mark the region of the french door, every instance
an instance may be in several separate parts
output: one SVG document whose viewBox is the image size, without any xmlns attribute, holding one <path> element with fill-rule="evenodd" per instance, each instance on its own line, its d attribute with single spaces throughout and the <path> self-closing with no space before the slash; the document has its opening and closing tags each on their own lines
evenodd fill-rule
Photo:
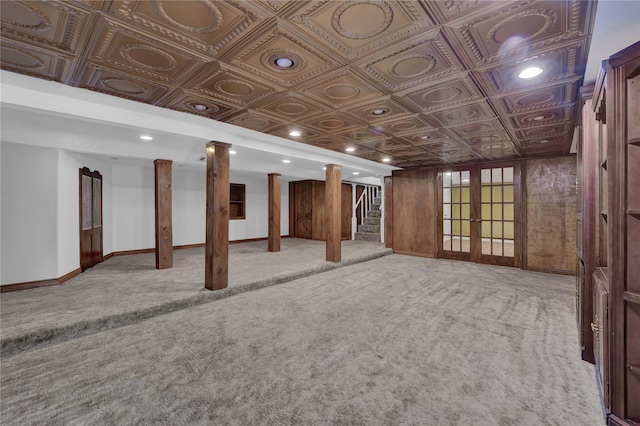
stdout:
<svg viewBox="0 0 640 426">
<path fill-rule="evenodd" d="M 484 166 L 468 166 L 464 168 L 453 168 L 443 171 L 439 177 L 438 242 L 438 257 L 517 267 L 521 266 L 520 195 L 520 174 L 519 163 Z"/>
<path fill-rule="evenodd" d="M 103 243 L 102 220 L 102 175 L 97 171 L 91 172 L 87 167 L 80 169 L 80 262 L 82 271 L 95 265 L 103 260 Z"/>
</svg>

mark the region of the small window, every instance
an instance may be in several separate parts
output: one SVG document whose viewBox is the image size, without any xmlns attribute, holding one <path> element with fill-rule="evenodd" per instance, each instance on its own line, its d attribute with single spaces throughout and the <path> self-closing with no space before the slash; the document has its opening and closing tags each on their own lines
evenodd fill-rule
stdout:
<svg viewBox="0 0 640 426">
<path fill-rule="evenodd" d="M 245 184 L 240 184 L 230 183 L 230 195 L 229 218 L 230 220 L 234 220 L 245 219 Z"/>
</svg>

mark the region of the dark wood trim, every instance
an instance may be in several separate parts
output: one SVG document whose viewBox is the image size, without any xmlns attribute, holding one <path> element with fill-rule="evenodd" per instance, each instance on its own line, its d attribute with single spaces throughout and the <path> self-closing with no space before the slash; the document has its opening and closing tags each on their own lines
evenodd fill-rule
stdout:
<svg viewBox="0 0 640 426">
<path fill-rule="evenodd" d="M 155 248 L 147 248 L 145 249 L 126 250 L 124 251 L 116 251 L 112 252 L 112 255 L 115 256 L 132 255 L 136 254 L 155 253 Z"/>
<path fill-rule="evenodd" d="M 112 252 L 108 254 L 103 256 L 103 261 L 105 261 L 112 258 L 114 255 L 114 253 Z"/>
<path fill-rule="evenodd" d="M 553 274 L 571 276 L 576 276 L 576 271 L 569 271 L 556 269 L 548 268 L 542 268 L 527 266 L 528 267 L 522 269 L 537 272 L 551 273 Z"/>
<path fill-rule="evenodd" d="M 611 414 L 607 417 L 607 425 L 610 426 L 632 426 L 637 425 L 634 423 L 625 421 L 615 415 Z"/>
<path fill-rule="evenodd" d="M 2 293 L 29 289 L 36 288 L 60 285 L 60 280 L 56 278 L 57 279 L 51 279 L 35 281 L 19 283 L 4 285 L 0 286 L 0 292 Z"/>
<path fill-rule="evenodd" d="M 82 272 L 81 268 L 78 268 L 66 274 L 59 278 L 59 283 L 62 284 L 71 279 L 81 274 Z"/>
<path fill-rule="evenodd" d="M 82 270 L 78 268 L 58 278 L 42 280 L 27 282 L 4 285 L 0 286 L 0 293 L 17 291 L 50 286 L 60 285 L 73 278 L 81 274 Z"/>
<path fill-rule="evenodd" d="M 195 248 L 200 248 L 205 247 L 205 243 L 198 243 L 194 244 L 190 244 L 184 245 L 173 246 L 173 250 L 177 250 Z"/>
<path fill-rule="evenodd" d="M 438 258 L 435 256 L 433 256 L 427 253 L 418 252 L 406 251 L 399 250 L 393 249 L 393 253 L 396 254 L 406 255 L 413 256 L 428 258 Z"/>
</svg>

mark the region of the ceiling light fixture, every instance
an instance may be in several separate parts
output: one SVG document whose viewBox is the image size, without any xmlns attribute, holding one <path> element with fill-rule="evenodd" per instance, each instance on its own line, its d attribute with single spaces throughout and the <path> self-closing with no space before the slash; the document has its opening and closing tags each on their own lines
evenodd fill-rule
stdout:
<svg viewBox="0 0 640 426">
<path fill-rule="evenodd" d="M 372 110 L 371 113 L 373 115 L 382 115 L 386 113 L 388 111 L 385 109 L 374 109 L 376 110 Z"/>
<path fill-rule="evenodd" d="M 149 135 L 141 135 L 138 137 L 142 140 L 149 141 L 153 140 L 153 137 Z"/>
<path fill-rule="evenodd" d="M 424 140 L 430 139 L 430 136 L 424 135 L 422 137 L 421 135 L 419 139 Z"/>
<path fill-rule="evenodd" d="M 541 140 L 537 143 L 544 144 L 549 143 L 549 140 Z"/>
<path fill-rule="evenodd" d="M 286 159 L 281 161 L 286 164 L 287 164 L 291 162 L 290 160 Z"/>
<path fill-rule="evenodd" d="M 237 151 L 231 150 L 229 152 L 230 155 L 234 155 L 237 154 Z"/>
<path fill-rule="evenodd" d="M 518 77 L 522 79 L 530 79 L 538 76 L 543 73 L 543 69 L 537 66 L 532 66 L 523 69 L 519 72 Z"/>
<path fill-rule="evenodd" d="M 277 67 L 284 69 L 293 68 L 294 64 L 293 60 L 287 57 L 277 57 L 274 62 Z"/>
<path fill-rule="evenodd" d="M 391 159 L 387 157 L 383 158 L 382 161 L 386 163 L 391 161 Z"/>
<path fill-rule="evenodd" d="M 358 175 L 361 173 L 359 172 L 352 172 L 353 175 Z"/>
<path fill-rule="evenodd" d="M 328 167 L 324 166 L 323 165 L 322 170 L 326 170 L 325 171 L 328 169 L 326 168 Z"/>
<path fill-rule="evenodd" d="M 193 105 L 193 108 L 199 111 L 205 111 L 209 109 L 206 105 L 200 104 L 197 104 Z"/>
<path fill-rule="evenodd" d="M 353 147 L 348 147 L 344 150 L 347 152 L 354 152 L 355 150 L 355 148 Z"/>
<path fill-rule="evenodd" d="M 289 135 L 295 137 L 301 136 L 303 134 L 299 131 L 295 130 L 289 132 Z"/>
</svg>

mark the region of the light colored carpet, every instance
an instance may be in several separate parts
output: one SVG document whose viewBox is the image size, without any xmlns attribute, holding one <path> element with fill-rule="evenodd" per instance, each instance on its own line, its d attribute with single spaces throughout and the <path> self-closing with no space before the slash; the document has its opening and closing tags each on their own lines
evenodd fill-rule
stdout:
<svg viewBox="0 0 640 426">
<path fill-rule="evenodd" d="M 143 424 L 200 425 L 529 425 L 604 425 L 592 366 L 580 360 L 573 306 L 574 278 L 470 263 L 392 255 L 149 319 L 145 321 L 1 359 L 0 411 L 3 425 L 114 425 Z"/>
<path fill-rule="evenodd" d="M 229 266 L 229 288 L 214 292 L 204 289 L 204 247 L 174 251 L 174 269 L 155 270 L 155 253 L 114 257 L 88 270 L 61 286 L 57 286 L 5 293 L 0 296 L 0 347 L 3 355 L 11 354 L 42 345 L 63 341 L 67 339 L 129 324 L 157 315 L 216 300 L 243 292 L 285 282 L 312 274 L 379 257 L 393 253 L 381 243 L 361 241 L 342 241 L 342 263 L 325 262 L 325 242 L 285 237 L 281 242 L 281 252 L 267 252 L 267 240 L 230 245 Z"/>
</svg>

